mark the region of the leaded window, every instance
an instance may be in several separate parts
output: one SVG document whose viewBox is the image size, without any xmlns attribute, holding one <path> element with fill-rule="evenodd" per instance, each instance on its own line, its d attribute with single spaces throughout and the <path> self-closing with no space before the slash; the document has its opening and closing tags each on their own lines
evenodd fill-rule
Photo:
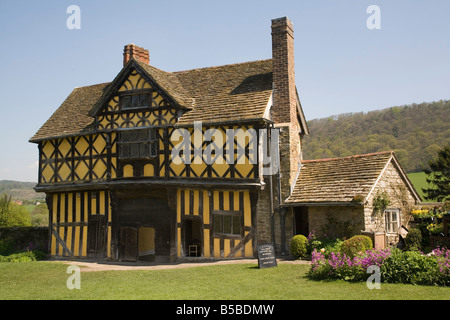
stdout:
<svg viewBox="0 0 450 320">
<path fill-rule="evenodd" d="M 135 129 L 133 130 L 128 130 L 120 131 L 119 146 L 119 159 L 123 160 L 130 159 L 146 159 L 156 157 L 158 144 L 157 143 L 156 132 L 152 129 Z"/>
<path fill-rule="evenodd" d="M 148 93 L 141 93 L 143 94 L 139 94 L 125 95 L 121 96 L 121 106 L 122 110 L 135 109 L 143 108 L 147 108 L 152 105 L 151 104 L 151 95 Z"/>
<path fill-rule="evenodd" d="M 213 215 L 214 221 L 213 219 L 214 225 L 214 233 L 217 234 L 221 234 L 240 235 L 241 233 L 241 226 L 240 215 L 238 214 L 215 214 Z"/>
</svg>

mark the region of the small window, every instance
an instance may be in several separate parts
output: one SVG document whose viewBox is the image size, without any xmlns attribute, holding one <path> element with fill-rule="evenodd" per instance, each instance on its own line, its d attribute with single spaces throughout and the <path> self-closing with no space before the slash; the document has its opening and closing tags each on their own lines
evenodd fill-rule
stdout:
<svg viewBox="0 0 450 320">
<path fill-rule="evenodd" d="M 219 234 L 241 235 L 241 225 L 240 218 L 239 214 L 214 214 L 214 233 Z"/>
<path fill-rule="evenodd" d="M 386 210 L 385 211 L 386 231 L 388 233 L 397 233 L 399 226 L 399 221 L 400 219 L 399 214 L 399 210 L 397 209 L 388 209 Z"/>
<path fill-rule="evenodd" d="M 152 105 L 151 104 L 151 94 L 147 93 L 146 93 L 141 94 L 125 95 L 121 97 L 121 106 L 122 110 L 135 109 L 143 108 L 147 108 Z"/>
<path fill-rule="evenodd" d="M 151 129 L 140 129 L 138 130 L 126 130 L 120 132 L 119 147 L 119 159 L 123 160 L 128 159 L 144 159 L 149 158 L 156 157 L 158 145 L 155 130 Z"/>
</svg>

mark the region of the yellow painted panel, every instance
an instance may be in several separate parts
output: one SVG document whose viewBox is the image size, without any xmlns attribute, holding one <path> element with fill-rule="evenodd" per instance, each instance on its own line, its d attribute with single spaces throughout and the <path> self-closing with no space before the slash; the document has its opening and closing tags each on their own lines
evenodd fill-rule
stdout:
<svg viewBox="0 0 450 320">
<path fill-rule="evenodd" d="M 155 252 L 155 231 L 153 228 L 145 227 L 141 227 L 140 229 L 139 227 L 138 251 L 140 256 L 148 255 L 150 254 L 154 254 Z"/>
<path fill-rule="evenodd" d="M 240 210 L 239 203 L 239 198 L 240 192 L 238 191 L 234 191 L 234 196 L 233 194 L 234 200 L 234 209 L 235 211 L 239 211 Z"/>
<path fill-rule="evenodd" d="M 219 210 L 219 191 L 213 191 L 213 210 Z"/>
<path fill-rule="evenodd" d="M 244 178 L 248 176 L 249 172 L 253 169 L 253 164 L 249 163 L 244 163 L 246 164 L 236 164 L 235 167 L 236 169 Z M 254 173 L 250 174 L 249 178 L 253 178 L 254 177 Z"/>
<path fill-rule="evenodd" d="M 107 244 L 107 257 L 111 257 L 111 226 L 108 227 Z"/>
<path fill-rule="evenodd" d="M 78 176 L 80 180 L 88 179 L 88 171 L 89 173 L 88 165 L 83 161 L 79 161 L 75 162 L 75 172 Z M 76 177 L 75 175 L 75 179 L 79 179 Z"/>
<path fill-rule="evenodd" d="M 80 254 L 79 250 L 80 240 L 80 226 L 76 226 L 75 229 L 75 237 L 74 250 L 73 255 L 75 256 L 79 256 Z"/>
<path fill-rule="evenodd" d="M 219 164 L 216 160 L 212 165 L 212 167 L 215 171 L 217 173 L 217 177 L 230 177 L 230 173 L 225 174 L 226 171 L 228 170 L 229 166 L 224 160 L 222 164 Z"/>
<path fill-rule="evenodd" d="M 95 174 L 99 178 L 101 178 L 105 176 L 107 168 L 106 164 L 103 161 L 99 160 L 98 160 L 94 166 L 93 170 Z"/>
<path fill-rule="evenodd" d="M 248 191 L 245 191 L 244 194 L 244 226 L 251 226 L 251 207 L 250 196 Z"/>
<path fill-rule="evenodd" d="M 99 214 L 101 213 L 97 212 L 97 201 L 99 201 L 99 200 L 96 193 L 92 192 L 91 195 L 91 204 L 90 202 L 91 208 L 91 214 Z"/>
<path fill-rule="evenodd" d="M 241 257 L 241 250 L 239 250 L 235 253 L 234 257 Z"/>
<path fill-rule="evenodd" d="M 224 210 L 230 210 L 229 195 L 229 191 L 223 191 L 223 198 L 224 206 Z"/>
<path fill-rule="evenodd" d="M 111 146 L 111 151 L 112 153 L 116 153 L 116 143 L 112 143 Z M 112 132 L 111 135 L 111 141 L 114 141 L 116 138 L 116 132 Z"/>
<path fill-rule="evenodd" d="M 77 192 L 75 198 L 75 206 L 76 222 L 80 222 L 81 220 L 81 196 L 79 192 Z"/>
<path fill-rule="evenodd" d="M 59 231 L 58 234 L 61 239 L 64 239 L 64 227 L 59 227 Z M 58 253 L 56 253 L 60 256 L 64 255 L 63 254 L 63 248 L 61 244 L 59 243 L 58 249 Z"/>
<path fill-rule="evenodd" d="M 176 164 L 172 162 L 170 165 L 170 167 L 172 171 L 170 172 L 171 174 L 171 176 L 175 176 L 177 177 L 181 176 L 185 176 L 185 173 L 181 174 L 182 170 L 186 167 L 185 166 L 183 163 L 179 164 Z M 162 175 L 162 173 L 159 174 Z M 173 170 L 173 174 L 172 172 Z"/>
<path fill-rule="evenodd" d="M 82 156 L 84 155 L 88 155 L 88 149 L 89 145 L 85 138 L 86 137 L 81 137 L 76 144 L 75 149 L 76 147 L 77 152 Z"/>
<path fill-rule="evenodd" d="M 179 258 L 181 255 L 181 228 L 177 228 L 177 254 Z"/>
<path fill-rule="evenodd" d="M 144 167 L 144 176 L 149 177 L 155 176 L 154 175 L 154 166 L 151 164 L 146 164 Z"/>
<path fill-rule="evenodd" d="M 111 178 L 113 178 L 113 179 L 117 177 L 116 171 L 117 170 L 113 168 L 117 168 L 117 159 L 114 157 L 112 157 L 111 162 Z"/>
<path fill-rule="evenodd" d="M 51 241 L 51 255 L 56 255 L 56 241 L 57 241 L 55 236 L 53 235 L 52 234 Z"/>
<path fill-rule="evenodd" d="M 67 205 L 68 211 L 68 218 L 67 222 L 73 222 L 73 211 L 72 213 L 73 207 L 73 193 L 68 193 L 67 195 L 68 207 Z"/>
<path fill-rule="evenodd" d="M 179 189 L 177 189 L 177 223 L 181 223 L 181 190 Z"/>
<path fill-rule="evenodd" d="M 71 156 L 70 151 L 71 147 L 70 143 L 67 139 L 58 140 L 60 141 L 60 143 L 58 147 L 59 152 L 63 155 L 62 156 L 66 158 Z"/>
<path fill-rule="evenodd" d="M 98 155 L 103 153 L 101 152 L 105 149 L 106 145 L 106 142 L 104 138 L 103 137 L 99 135 L 95 140 L 93 144 L 92 153 L 94 155 Z"/>
<path fill-rule="evenodd" d="M 46 141 L 43 146 L 42 150 L 43 154 L 46 158 L 50 159 L 54 151 L 54 148 L 51 142 L 50 141 Z"/>
<path fill-rule="evenodd" d="M 52 207 L 52 219 L 53 223 L 56 223 L 57 219 L 57 208 L 58 194 L 53 194 Z"/>
<path fill-rule="evenodd" d="M 46 183 L 53 182 L 54 182 L 54 170 L 49 166 L 51 165 L 46 165 L 43 170 L 42 173 L 42 177 L 43 181 L 48 182 Z"/>
<path fill-rule="evenodd" d="M 245 257 L 253 257 L 253 251 L 252 240 L 250 239 L 245 245 Z M 248 233 L 248 231 L 246 231 L 245 234 L 246 236 Z"/>
<path fill-rule="evenodd" d="M 87 226 L 83 226 L 83 243 L 82 256 L 87 256 L 87 228 L 88 230 Z"/>
<path fill-rule="evenodd" d="M 214 257 L 220 257 L 220 239 L 214 238 Z"/>
<path fill-rule="evenodd" d="M 83 197 L 84 195 L 84 221 L 88 221 L 88 207 L 89 201 L 88 192 L 84 192 Z"/>
<path fill-rule="evenodd" d="M 193 204 L 193 213 L 194 215 L 198 215 L 199 213 L 199 190 L 194 190 L 193 193 L 194 193 Z"/>
<path fill-rule="evenodd" d="M 210 234 L 209 229 L 204 229 L 204 257 L 210 257 Z"/>
<path fill-rule="evenodd" d="M 70 227 L 67 227 L 67 232 L 66 245 L 69 250 L 71 250 L 72 246 L 72 229 L 74 228 Z M 70 217 L 70 214 L 69 215 Z"/>
<path fill-rule="evenodd" d="M 98 198 L 99 204 L 99 210 L 100 210 L 99 214 L 104 215 L 106 213 L 105 206 L 105 191 L 100 191 L 99 194 L 99 200 Z"/>
<path fill-rule="evenodd" d="M 208 224 L 210 223 L 209 200 L 208 191 L 203 191 L 203 222 L 204 224 Z M 208 245 L 209 247 L 209 244 Z"/>
<path fill-rule="evenodd" d="M 123 177 L 133 177 L 133 166 L 130 164 L 128 164 L 124 166 L 123 171 Z"/>
<path fill-rule="evenodd" d="M 188 215 L 192 213 L 189 211 L 190 201 L 190 190 L 184 190 L 185 195 L 184 193 L 185 199 L 184 197 L 185 209 L 185 215 Z"/>
<path fill-rule="evenodd" d="M 192 162 L 190 166 L 191 170 L 198 176 L 200 177 L 207 167 L 207 164 L 203 162 L 197 164 L 193 162 Z"/>
<path fill-rule="evenodd" d="M 60 194 L 60 222 L 65 222 L 65 213 L 64 215 L 65 209 L 65 196 L 64 194 Z"/>
<path fill-rule="evenodd" d="M 58 173 L 62 180 L 62 181 L 66 181 L 70 180 L 71 173 L 71 169 L 69 167 L 66 163 L 62 163 L 59 167 Z"/>
<path fill-rule="evenodd" d="M 230 252 L 230 239 L 224 239 L 224 257 L 228 257 L 228 256 Z"/>
</svg>

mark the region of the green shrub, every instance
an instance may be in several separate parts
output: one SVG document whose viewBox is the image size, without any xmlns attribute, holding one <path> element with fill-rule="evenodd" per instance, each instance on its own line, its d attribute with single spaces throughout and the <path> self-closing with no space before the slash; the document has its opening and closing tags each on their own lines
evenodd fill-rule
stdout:
<svg viewBox="0 0 450 320">
<path fill-rule="evenodd" d="M 405 243 L 407 251 L 408 250 L 420 250 L 422 245 L 422 234 L 420 230 L 416 228 L 412 228 L 408 233 L 405 238 Z"/>
<path fill-rule="evenodd" d="M 11 254 L 6 256 L 1 256 L 0 254 L 0 262 L 30 262 L 34 261 L 43 260 L 46 258 L 46 254 L 44 252 L 37 250 L 33 250 L 31 251 L 26 251 L 24 252 Z"/>
<path fill-rule="evenodd" d="M 307 238 L 303 235 L 297 235 L 292 238 L 291 245 L 291 253 L 294 258 L 297 259 L 303 258 L 307 256 L 307 250 L 308 242 Z"/>
<path fill-rule="evenodd" d="M 342 243 L 340 252 L 351 258 L 355 257 L 358 253 L 364 252 L 373 248 L 373 244 L 371 239 L 367 236 L 361 235 L 356 235 L 351 238 L 346 240 Z"/>
</svg>

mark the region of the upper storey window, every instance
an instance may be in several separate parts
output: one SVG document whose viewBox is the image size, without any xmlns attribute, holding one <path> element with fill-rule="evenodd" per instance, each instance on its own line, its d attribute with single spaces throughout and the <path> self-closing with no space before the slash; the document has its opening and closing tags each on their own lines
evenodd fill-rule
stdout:
<svg viewBox="0 0 450 320">
<path fill-rule="evenodd" d="M 121 109 L 124 110 L 148 108 L 151 106 L 151 95 L 150 91 L 145 93 L 133 94 L 122 95 L 120 99 Z"/>
</svg>

